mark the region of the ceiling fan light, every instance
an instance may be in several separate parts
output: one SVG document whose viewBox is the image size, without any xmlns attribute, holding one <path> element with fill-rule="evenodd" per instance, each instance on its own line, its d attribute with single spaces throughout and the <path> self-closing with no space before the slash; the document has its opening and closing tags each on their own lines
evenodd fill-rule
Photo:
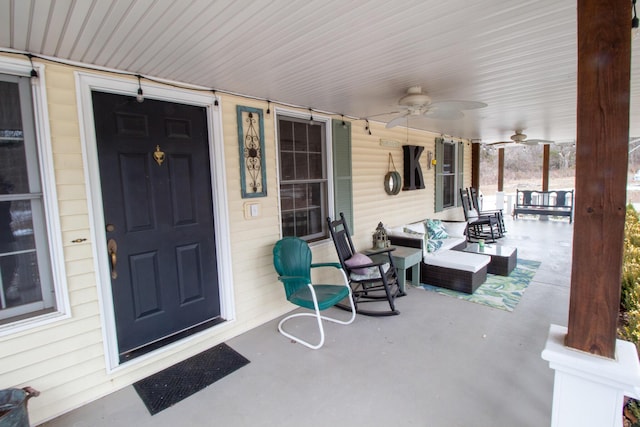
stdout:
<svg viewBox="0 0 640 427">
<path fill-rule="evenodd" d="M 527 135 L 520 132 L 516 132 L 515 134 L 510 137 L 510 139 L 516 142 L 521 142 L 527 139 Z"/>
<path fill-rule="evenodd" d="M 415 94 L 409 94 L 403 97 L 399 100 L 399 104 L 405 106 L 424 106 L 430 104 L 431 99 L 428 95 L 421 93 L 417 93 Z"/>
</svg>

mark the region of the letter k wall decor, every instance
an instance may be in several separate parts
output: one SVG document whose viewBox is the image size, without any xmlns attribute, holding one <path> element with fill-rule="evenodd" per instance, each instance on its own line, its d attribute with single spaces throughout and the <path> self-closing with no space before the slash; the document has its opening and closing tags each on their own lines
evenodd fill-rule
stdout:
<svg viewBox="0 0 640 427">
<path fill-rule="evenodd" d="M 423 176 L 419 161 L 421 155 L 424 149 L 425 148 L 421 146 L 407 145 L 403 145 L 404 159 L 404 185 L 402 189 L 404 191 L 423 189 L 425 188 Z"/>
</svg>

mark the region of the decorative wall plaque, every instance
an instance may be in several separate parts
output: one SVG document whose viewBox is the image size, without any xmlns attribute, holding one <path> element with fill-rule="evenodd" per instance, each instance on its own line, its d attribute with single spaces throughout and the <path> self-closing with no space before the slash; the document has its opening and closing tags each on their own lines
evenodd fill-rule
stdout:
<svg viewBox="0 0 640 427">
<path fill-rule="evenodd" d="M 404 163 L 404 185 L 402 189 L 404 191 L 423 189 L 425 188 L 424 180 L 419 161 L 419 159 L 424 149 L 425 148 L 421 146 L 407 145 L 403 145 Z"/>
<path fill-rule="evenodd" d="M 264 162 L 264 136 L 263 111 L 260 109 L 242 106 L 237 106 L 237 116 L 240 162 L 241 184 L 242 198 L 263 197 L 267 195 L 266 186 L 266 174 Z"/>
</svg>

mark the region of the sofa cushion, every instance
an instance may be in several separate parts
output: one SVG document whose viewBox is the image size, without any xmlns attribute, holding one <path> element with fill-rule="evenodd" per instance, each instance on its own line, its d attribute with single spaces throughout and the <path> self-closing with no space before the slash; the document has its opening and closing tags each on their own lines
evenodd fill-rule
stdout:
<svg viewBox="0 0 640 427">
<path fill-rule="evenodd" d="M 417 223 L 412 223 L 405 225 L 404 226 L 404 231 L 408 233 L 407 229 L 408 230 L 412 231 L 416 233 L 426 234 L 426 231 L 424 222 L 415 222 Z"/>
<path fill-rule="evenodd" d="M 404 225 L 400 225 L 402 226 L 390 227 L 385 226 L 385 230 L 388 236 L 402 236 L 405 234 L 404 229 Z"/>
<path fill-rule="evenodd" d="M 422 241 L 420 245 L 423 250 L 423 256 L 430 252 L 434 252 L 441 246 L 435 246 L 434 244 L 430 244 L 430 242 L 427 234 L 414 231 L 416 229 L 420 227 L 414 227 L 412 228 L 406 227 L 403 229 L 403 233 L 411 238 L 419 239 Z"/>
<path fill-rule="evenodd" d="M 446 221 L 442 222 L 443 226 L 444 226 L 449 237 L 464 237 L 466 232 L 467 222 L 462 221 L 458 221 L 452 222 Z"/>
<path fill-rule="evenodd" d="M 464 237 L 449 237 L 449 238 L 441 240 L 442 241 L 442 245 L 439 249 L 439 251 L 443 251 L 453 249 L 466 242 L 466 238 Z"/>
<path fill-rule="evenodd" d="M 427 219 L 425 222 L 425 227 L 428 233 L 429 239 L 436 240 L 440 240 L 445 239 L 449 237 L 444 225 L 441 220 L 433 219 Z"/>
<path fill-rule="evenodd" d="M 441 250 L 436 254 L 429 257 L 425 257 L 424 261 L 427 266 L 432 265 L 445 268 L 474 272 L 477 272 L 490 262 L 491 258 L 490 256 L 459 251 Z"/>
</svg>

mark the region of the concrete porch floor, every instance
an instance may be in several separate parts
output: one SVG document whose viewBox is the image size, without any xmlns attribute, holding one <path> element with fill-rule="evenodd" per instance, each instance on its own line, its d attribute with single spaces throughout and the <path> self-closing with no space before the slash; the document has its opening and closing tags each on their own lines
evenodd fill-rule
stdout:
<svg viewBox="0 0 640 427">
<path fill-rule="evenodd" d="M 518 258 L 542 261 L 541 266 L 515 310 L 508 312 L 409 287 L 407 296 L 397 300 L 400 316 L 377 318 L 360 316 L 348 327 L 325 322 L 326 341 L 324 347 L 315 351 L 291 342 L 277 332 L 277 319 L 228 341 L 231 347 L 250 360 L 249 364 L 170 408 L 151 417 L 132 385 L 42 425 L 50 427 L 89 426 L 282 426 L 476 426 L 496 427 L 507 426 L 550 426 L 554 373 L 540 356 L 545 344 L 550 324 L 567 325 L 571 263 L 572 226 L 565 220 L 507 219 L 508 235 L 498 243 L 518 247 Z M 339 316 L 347 313 L 337 310 L 333 314 Z"/>
</svg>

